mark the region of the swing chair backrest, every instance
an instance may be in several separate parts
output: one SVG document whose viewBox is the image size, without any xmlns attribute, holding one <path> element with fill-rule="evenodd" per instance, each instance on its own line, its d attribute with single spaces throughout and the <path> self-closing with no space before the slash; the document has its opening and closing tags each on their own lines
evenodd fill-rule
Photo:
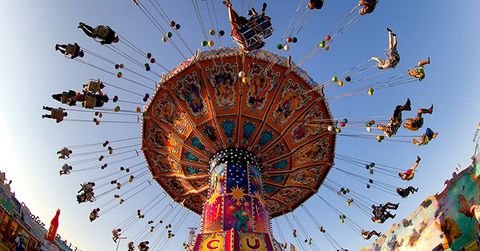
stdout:
<svg viewBox="0 0 480 251">
<path fill-rule="evenodd" d="M 87 82 L 86 90 L 91 92 L 95 93 L 99 91 L 100 91 L 102 82 L 99 80 L 94 80 L 92 79 Z"/>
<path fill-rule="evenodd" d="M 86 193 L 85 196 L 86 196 L 86 200 L 91 201 L 89 202 L 94 202 L 96 199 L 93 193 L 93 192 L 89 193 Z"/>
<path fill-rule="evenodd" d="M 245 50 L 249 51 L 253 48 L 258 48 L 262 43 L 261 37 L 249 26 L 248 25 L 244 25 L 239 28 L 239 34 L 242 38 L 238 38 L 234 36 L 232 36 L 235 42 L 239 45 L 245 48 Z"/>
<path fill-rule="evenodd" d="M 58 119 L 63 118 L 63 111 L 65 110 L 59 109 L 53 109 L 52 108 L 51 113 L 52 118 Z"/>
<path fill-rule="evenodd" d="M 368 6 L 370 8 L 370 12 L 368 13 L 371 13 L 373 11 L 377 4 L 379 0 L 360 0 L 359 3 L 360 6 Z"/>
<path fill-rule="evenodd" d="M 246 24 L 239 27 L 239 33 L 243 40 L 243 41 L 239 40 L 234 38 L 237 43 L 242 46 L 245 46 L 247 50 L 251 50 L 255 49 L 260 48 L 263 43 L 263 39 L 268 37 L 272 35 L 273 31 L 272 25 L 269 19 L 263 16 L 257 16 L 257 17 L 250 19 Z M 243 45 L 242 41 L 247 44 Z"/>
<path fill-rule="evenodd" d="M 257 35 L 264 39 L 265 38 L 267 38 L 272 35 L 273 31 L 273 28 L 270 19 L 264 16 L 260 15 L 250 19 L 246 24 L 241 27 L 240 26 L 240 30 L 245 29 L 244 27 L 246 26 L 250 29 L 254 31 Z"/>
<path fill-rule="evenodd" d="M 109 34 L 110 30 L 111 31 L 110 27 L 101 25 L 98 25 L 94 30 L 92 34 L 95 37 L 102 38 L 106 38 Z"/>
<path fill-rule="evenodd" d="M 61 96 L 60 97 L 60 101 L 62 104 L 66 104 L 70 102 L 71 98 L 69 97 L 67 92 L 62 92 Z"/>
<path fill-rule="evenodd" d="M 394 67 L 398 64 L 400 60 L 400 56 L 397 50 L 395 50 L 391 53 L 393 54 L 391 58 L 390 57 L 391 63 L 393 66 Z"/>
<path fill-rule="evenodd" d="M 96 103 L 96 99 L 95 96 L 91 95 L 92 96 L 86 95 L 83 103 L 85 108 L 89 108 L 92 109 L 94 108 Z"/>
<path fill-rule="evenodd" d="M 264 39 L 269 37 L 272 35 L 273 31 L 273 28 L 270 19 L 264 16 L 259 16 L 253 20 L 261 29 L 261 33 Z"/>
<path fill-rule="evenodd" d="M 386 49 L 384 52 L 387 58 L 390 62 L 390 64 L 392 67 L 393 68 L 398 64 L 400 60 L 400 56 L 397 50 L 393 50 L 393 51 L 389 49 Z"/>
<path fill-rule="evenodd" d="M 68 44 L 68 45 L 65 49 L 64 57 L 71 58 L 75 56 L 75 57 L 79 55 L 80 51 L 80 46 L 79 46 L 76 44 Z"/>
<path fill-rule="evenodd" d="M 387 127 L 387 129 L 388 133 L 386 133 L 389 138 L 395 135 L 399 129 L 402 123 L 401 116 L 400 118 L 394 119 L 390 119 L 385 126 Z"/>
<path fill-rule="evenodd" d="M 239 28 L 239 32 L 244 39 L 247 40 L 251 39 L 257 35 L 254 29 L 252 29 L 250 25 L 247 24 L 240 27 Z"/>
</svg>

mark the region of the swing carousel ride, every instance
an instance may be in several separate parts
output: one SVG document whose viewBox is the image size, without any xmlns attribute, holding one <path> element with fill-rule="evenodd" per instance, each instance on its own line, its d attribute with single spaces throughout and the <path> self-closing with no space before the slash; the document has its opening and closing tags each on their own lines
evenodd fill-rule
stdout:
<svg viewBox="0 0 480 251">
<path fill-rule="evenodd" d="M 392 179 L 412 180 L 417 165 L 403 174 L 402 169 L 337 153 L 335 147 L 337 138 L 342 136 L 373 140 L 411 142 L 413 136 L 395 135 L 402 125 L 401 111 L 410 111 L 410 101 L 397 107 L 390 119 L 350 121 L 346 118 L 334 118 L 327 100 L 356 95 L 374 95 L 374 91 L 417 82 L 425 77 L 424 67 L 430 60 L 422 62 L 407 73 L 394 73 L 399 60 L 395 34 L 389 30 L 390 41 L 387 59 L 363 62 L 327 81 L 317 82 L 299 67 L 320 52 L 329 53 L 334 51 L 334 41 L 364 16 L 373 12 L 378 1 L 360 1 L 297 65 L 288 54 L 289 49 L 300 41 L 297 37 L 309 16 L 320 14 L 324 1 L 301 1 L 280 43 L 276 45 L 279 54 L 263 49 L 268 37 L 274 35 L 271 19 L 264 4 L 260 15 L 253 7 L 248 18 L 238 15 L 229 1 L 224 2 L 229 18 L 232 39 L 238 46 L 221 46 L 227 32 L 221 30 L 217 14 L 220 5 L 211 1 L 191 0 L 204 37 L 199 50 L 193 51 L 183 37 L 181 28 L 157 0 L 134 0 L 134 5 L 163 35 L 163 42 L 171 45 L 184 59 L 176 68 L 170 69 L 154 56 L 108 26 L 100 25 L 94 28 L 82 23 L 78 26 L 85 34 L 109 49 L 113 56 L 106 56 L 75 43 L 55 46 L 62 54 L 105 75 L 89 79 L 80 91 L 69 90 L 51 96 L 63 104 L 60 108 L 44 107 L 48 114 L 42 116 L 61 122 L 91 123 L 101 128 L 103 124 L 133 124 L 139 136 L 63 147 L 57 154 L 67 162 L 61 167 L 60 175 L 73 175 L 77 173 L 91 173 L 91 178 L 82 185 L 76 200 L 80 204 L 91 202 L 96 204 L 89 217 L 92 222 L 106 213 L 132 201 L 136 196 L 149 197 L 148 202 L 112 230 L 115 243 L 137 223 L 143 229 L 128 240 L 128 250 L 177 250 L 183 248 L 190 250 L 284 250 L 292 248 L 319 250 L 322 240 L 314 240 L 312 232 L 320 232 L 335 251 L 345 249 L 322 223 L 322 219 L 304 204 L 307 200 L 317 198 L 345 225 L 365 239 L 382 235 L 374 230 L 368 230 L 344 213 L 345 209 L 331 203 L 327 197 L 319 192 L 321 186 L 376 223 L 384 223 L 399 205 L 370 198 L 366 192 L 350 189 L 345 182 L 328 178 L 329 172 L 334 169 L 354 181 L 386 193 L 404 197 L 391 182 L 378 179 L 377 174 L 382 174 Z M 189 214 L 200 214 L 200 232 L 196 233 L 197 226 L 192 227 L 189 240 L 174 243 L 175 234 L 188 226 L 182 225 Z M 325 88 L 354 84 L 356 89 L 338 96 L 326 97 Z M 419 111 L 420 119 L 408 119 L 418 127 L 405 128 L 415 131 L 423 126 L 422 114 L 433 113 L 432 108 Z M 414 144 L 425 145 L 437 135 L 430 128 Z M 315 224 L 315 229 L 307 229 L 295 213 L 301 209 L 306 212 L 306 220 Z M 334 166 L 335 159 L 359 167 L 358 171 Z M 273 227 L 270 221 L 276 217 L 285 219 L 287 224 Z M 161 191 L 147 192 L 154 180 L 160 185 Z M 387 78 L 374 80 L 383 71 L 392 73 Z M 204 19 L 208 13 L 212 27 L 207 29 Z M 145 160 L 131 165 L 132 160 L 143 156 Z M 292 232 L 291 238 L 285 238 L 285 228 Z M 276 230 L 282 238 L 273 238 Z M 117 95 L 106 94 L 117 90 Z M 368 131 L 358 133 L 362 127 Z M 173 201 L 166 206 L 169 197 Z M 93 162 L 102 163 L 89 166 Z"/>
</svg>

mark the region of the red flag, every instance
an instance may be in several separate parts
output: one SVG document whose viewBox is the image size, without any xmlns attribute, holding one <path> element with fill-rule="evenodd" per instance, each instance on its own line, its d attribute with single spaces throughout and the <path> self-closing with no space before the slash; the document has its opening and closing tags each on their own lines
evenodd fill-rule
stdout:
<svg viewBox="0 0 480 251">
<path fill-rule="evenodd" d="M 48 232 L 45 236 L 45 239 L 51 242 L 54 242 L 59 224 L 59 217 L 61 210 L 59 209 L 57 209 L 56 214 L 52 220 L 51 219 L 51 224 Z"/>
</svg>

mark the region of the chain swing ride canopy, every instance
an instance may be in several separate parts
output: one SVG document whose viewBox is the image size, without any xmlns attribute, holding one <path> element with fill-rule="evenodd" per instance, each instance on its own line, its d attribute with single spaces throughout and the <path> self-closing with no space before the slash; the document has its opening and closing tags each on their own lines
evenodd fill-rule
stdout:
<svg viewBox="0 0 480 251">
<path fill-rule="evenodd" d="M 340 134 L 348 120 L 336 121 L 331 114 L 323 89 L 324 85 L 320 85 L 288 58 L 261 49 L 274 30 L 270 18 L 266 13 L 267 3 L 262 4 L 261 14 L 249 6 L 248 16 L 240 16 L 233 8 L 229 0 L 222 1 L 227 10 L 232 39 L 240 47 L 222 48 L 221 38 L 226 32 L 219 27 L 214 1 L 211 2 L 217 26 L 215 30 L 209 3 L 205 1 L 212 28 L 207 35 L 198 2 L 191 1 L 205 40 L 200 43 L 207 51 L 198 51 L 190 59 L 186 58 L 172 37 L 174 32 L 190 53 L 194 54 L 179 32 L 180 25 L 168 16 L 158 1 L 149 1 L 148 8 L 139 0 L 133 2 L 164 36 L 162 42 L 171 43 L 185 60 L 167 74 L 160 75 L 149 68 L 155 64 L 168 72 L 167 68 L 155 60 L 150 52 L 144 51 L 105 25 L 99 25 L 95 28 L 83 23 L 78 26 L 86 35 L 106 46 L 121 57 L 157 77 L 153 79 L 128 68 L 116 58 L 110 59 L 80 46 L 76 43 L 56 44 L 55 49 L 67 57 L 81 63 L 149 90 L 150 86 L 123 75 L 121 69 L 153 82 L 159 81 L 153 93 L 139 94 L 136 90 L 92 79 L 79 91 L 69 90 L 53 94 L 52 98 L 67 106 L 80 105 L 86 109 L 42 107 L 48 112 L 41 117 L 55 119 L 57 123 L 63 121 L 69 111 L 92 112 L 95 125 L 102 123 L 139 123 L 138 113 L 142 113 L 141 148 L 152 177 L 181 208 L 166 206 L 155 216 L 148 214 L 149 220 L 135 238 L 129 239 L 128 249 L 148 250 L 151 241 L 151 249 L 170 250 L 171 240 L 188 217 L 184 207 L 200 215 L 199 233 L 196 224 L 190 228 L 188 241 L 181 246 L 187 251 L 269 251 L 294 250 L 293 239 L 300 249 L 320 250 L 313 239 L 315 233 L 304 229 L 303 223 L 293 214 L 295 225 L 291 223 L 288 216 L 282 217 L 288 222 L 276 226 L 281 238 L 275 239 L 271 219 L 292 212 L 318 191 L 324 180 L 326 188 L 339 195 L 337 199 L 345 200 L 347 208 L 352 205 L 369 216 L 366 221 L 381 224 L 395 215 L 387 210 L 396 210 L 399 205 L 388 201 L 382 204 L 367 198 L 375 204 L 351 204 L 363 201 L 344 186 L 345 181 L 325 180 L 334 163 L 336 136 L 343 136 L 363 139 L 390 140 L 402 126 L 402 111 L 410 111 L 410 98 L 403 106 L 398 104 L 389 120 L 365 120 L 367 134 Z M 376 90 L 408 84 L 425 79 L 424 66 L 430 64 L 430 57 L 411 68 L 375 81 L 370 80 L 400 63 L 396 35 L 387 27 L 389 44 L 387 58 L 372 57 L 324 83 L 342 86 L 348 82 L 356 82 L 357 89 L 339 96 L 349 96 L 362 93 L 372 96 Z M 404 172 L 398 168 L 364 160 L 354 157 L 338 155 L 339 159 L 353 166 L 359 166 L 369 177 L 335 168 L 362 183 L 366 182 L 366 189 L 375 188 L 390 195 L 398 195 L 405 198 L 419 189 L 374 180 L 371 176 L 378 171 L 405 180 L 411 180 L 421 159 L 418 155 L 413 167 Z M 95 183 L 119 172 L 95 178 L 82 184 L 77 199 L 77 203 L 92 202 L 112 191 L 121 189 L 123 185 L 144 179 L 142 183 L 121 194 L 114 194 L 114 199 L 92 210 L 89 216 L 91 223 L 98 218 L 100 209 L 119 199 L 119 203 L 101 211 L 103 215 L 147 188 L 143 188 L 125 199 L 120 197 L 150 181 L 147 170 L 134 170 L 142 173 L 134 176 L 132 172 L 126 182 L 123 175 L 109 182 L 116 188 L 94 194 Z M 302 61 L 304 62 L 322 50 L 328 51 L 332 42 L 362 17 L 373 12 L 379 0 L 361 0 L 340 20 Z M 299 35 L 309 15 L 322 8 L 324 0 L 310 0 L 302 13 L 303 0 L 298 6 L 276 48 L 286 51 L 298 41 L 297 37 L 284 37 L 288 34 Z M 112 231 L 113 239 L 117 244 L 128 235 L 127 230 L 142 219 L 166 198 L 152 193 L 150 201 Z M 381 233 L 368 224 L 355 222 L 335 206 L 319 195 L 324 204 L 331 209 L 341 222 L 367 241 L 374 236 L 383 238 Z M 109 100 L 102 90 L 106 85 L 143 98 L 141 103 L 113 97 L 112 101 L 136 105 L 146 104 L 143 110 L 138 106 L 134 111 L 116 106 L 110 112 L 104 104 Z M 306 215 L 335 250 L 345 250 L 323 227 L 324 221 L 318 219 L 303 205 Z M 420 108 L 416 118 L 407 118 L 403 127 L 415 132 L 423 126 L 422 114 L 433 114 L 433 105 L 428 109 Z M 421 136 L 398 135 L 394 137 L 416 137 L 412 140 L 400 139 L 394 141 L 425 145 L 438 134 L 428 128 Z M 75 172 L 97 169 L 97 166 L 79 168 L 70 166 L 92 162 L 93 158 L 64 163 L 59 173 L 65 175 Z M 108 149 L 108 156 L 100 155 L 101 169 L 105 169 L 109 163 L 102 162 L 105 157 L 114 157 L 114 149 L 106 140 L 102 151 L 80 152 L 79 156 L 96 154 Z M 104 114 L 132 115 L 137 121 L 101 119 Z M 88 55 L 115 66 L 116 73 L 90 62 Z M 138 144 L 120 146 L 116 149 L 135 148 L 118 154 L 136 151 L 136 156 L 110 162 L 119 162 L 139 157 Z M 69 159 L 72 151 L 65 146 L 57 154 L 59 159 Z M 170 26 L 166 31 L 149 9 L 155 10 Z M 145 65 L 122 50 L 139 53 Z M 289 240 L 283 236 L 282 229 L 293 230 Z M 74 118 L 66 120 L 92 123 L 82 115 L 80 119 Z M 68 147 L 81 148 L 99 145 L 95 143 Z M 219 48 L 214 49 L 214 40 L 217 33 Z M 135 137 L 127 139 L 111 140 L 117 142 L 139 139 Z M 120 172 L 131 172 L 121 165 Z M 152 236 L 158 229 L 163 229 L 158 236 Z"/>
<path fill-rule="evenodd" d="M 194 212 L 201 214 L 205 203 L 209 199 L 211 172 L 209 162 L 216 153 L 226 149 L 241 149 L 253 153 L 261 162 L 261 173 L 266 206 L 270 217 L 276 217 L 292 211 L 317 191 L 333 164 L 335 141 L 335 133 L 328 132 L 327 127 L 334 123 L 323 93 L 309 76 L 301 69 L 293 65 L 288 59 L 263 50 L 244 52 L 237 48 L 221 48 L 216 50 L 200 52 L 163 77 L 144 113 L 142 137 L 142 148 L 150 170 L 154 178 L 172 198 Z"/>
</svg>

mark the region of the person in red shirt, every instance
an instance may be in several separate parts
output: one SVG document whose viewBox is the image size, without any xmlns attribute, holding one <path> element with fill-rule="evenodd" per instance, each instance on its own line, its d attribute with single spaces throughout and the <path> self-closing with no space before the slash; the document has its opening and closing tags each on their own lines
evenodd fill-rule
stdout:
<svg viewBox="0 0 480 251">
<path fill-rule="evenodd" d="M 403 180 L 408 181 L 412 180 L 414 177 L 415 171 L 418 167 L 419 163 L 421 160 L 421 159 L 418 155 L 415 164 L 409 169 L 405 172 L 402 173 L 402 172 L 399 173 L 399 177 Z"/>
</svg>

